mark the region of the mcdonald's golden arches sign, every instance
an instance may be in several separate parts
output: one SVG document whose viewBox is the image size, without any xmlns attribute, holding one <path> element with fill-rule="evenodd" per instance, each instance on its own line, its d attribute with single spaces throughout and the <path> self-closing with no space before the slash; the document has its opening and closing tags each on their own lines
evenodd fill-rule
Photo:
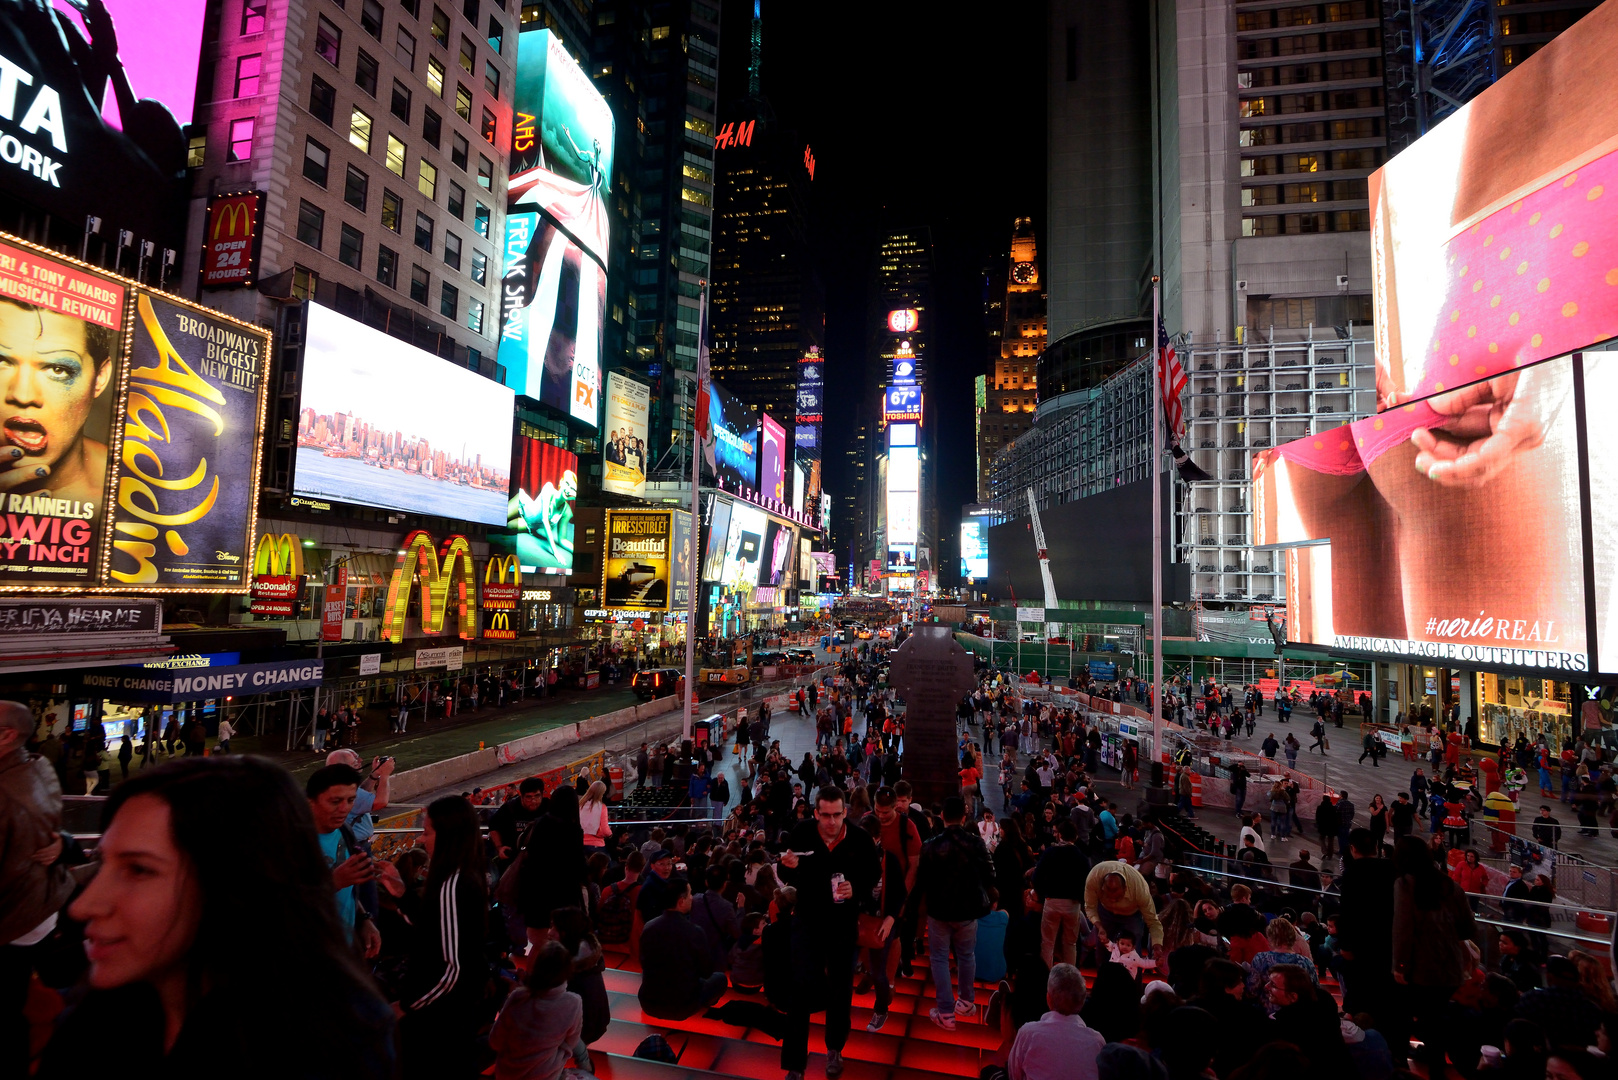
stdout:
<svg viewBox="0 0 1618 1080">
<path fill-rule="evenodd" d="M 403 641 L 412 593 L 419 587 L 421 632 L 428 636 L 445 632 L 449 612 L 452 607 L 457 611 L 457 635 L 464 640 L 475 640 L 478 635 L 478 598 L 475 566 L 469 541 L 462 535 L 448 536 L 436 553 L 431 535 L 424 530 L 416 530 L 406 537 L 390 582 L 386 606 L 383 613 L 382 638 L 398 643 Z"/>
<path fill-rule="evenodd" d="M 254 615 L 290 617 L 296 614 L 296 606 L 302 591 L 304 574 L 301 540 L 289 533 L 275 534 L 265 533 L 260 536 L 254 555 L 250 610 Z"/>
<path fill-rule="evenodd" d="M 485 610 L 515 611 L 521 593 L 521 571 L 517 556 L 513 554 L 499 555 L 490 556 L 485 566 L 482 593 L 482 603 Z"/>
<path fill-rule="evenodd" d="M 215 288 L 252 285 L 257 277 L 261 215 L 265 194 L 261 190 L 215 195 L 208 205 L 205 226 L 203 255 L 200 272 L 202 287 Z"/>
</svg>

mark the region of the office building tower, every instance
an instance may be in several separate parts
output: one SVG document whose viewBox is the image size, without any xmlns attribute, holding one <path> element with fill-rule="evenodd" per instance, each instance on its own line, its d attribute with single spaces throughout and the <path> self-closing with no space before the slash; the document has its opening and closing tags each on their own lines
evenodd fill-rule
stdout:
<svg viewBox="0 0 1618 1080">
<path fill-rule="evenodd" d="M 1038 400 L 1037 366 L 1046 344 L 1047 324 L 1045 286 L 1040 273 L 1039 256 L 1031 218 L 1019 217 L 1014 221 L 1008 266 L 996 292 L 1002 297 L 1001 324 L 991 338 L 1000 348 L 992 360 L 979 421 L 978 488 L 981 502 L 989 499 L 989 466 L 995 454 L 1031 427 Z"/>
</svg>

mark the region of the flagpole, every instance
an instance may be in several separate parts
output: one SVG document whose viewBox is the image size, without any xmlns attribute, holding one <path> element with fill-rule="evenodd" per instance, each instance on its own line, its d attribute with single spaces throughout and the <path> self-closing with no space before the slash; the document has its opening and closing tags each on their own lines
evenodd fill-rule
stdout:
<svg viewBox="0 0 1618 1080">
<path fill-rule="evenodd" d="M 1161 523 L 1163 503 L 1161 471 L 1162 445 L 1162 339 L 1160 301 L 1160 278 L 1152 277 L 1154 313 L 1151 332 L 1153 336 L 1152 395 L 1153 412 L 1151 473 L 1152 487 L 1152 641 L 1153 687 L 1151 702 L 1154 741 L 1153 752 L 1160 757 L 1164 748 L 1162 740 L 1163 690 L 1162 619 L 1163 600 Z"/>
<path fill-rule="evenodd" d="M 695 668 L 695 639 L 698 597 L 701 581 L 698 559 L 700 521 L 698 497 L 700 480 L 701 436 L 698 422 L 709 373 L 706 339 L 706 322 L 708 287 L 705 280 L 701 285 L 696 395 L 694 400 L 690 441 L 691 460 L 690 497 L 691 526 L 689 530 L 687 560 L 689 577 L 685 639 L 685 698 L 683 706 L 682 740 L 691 740 L 696 705 Z"/>
</svg>

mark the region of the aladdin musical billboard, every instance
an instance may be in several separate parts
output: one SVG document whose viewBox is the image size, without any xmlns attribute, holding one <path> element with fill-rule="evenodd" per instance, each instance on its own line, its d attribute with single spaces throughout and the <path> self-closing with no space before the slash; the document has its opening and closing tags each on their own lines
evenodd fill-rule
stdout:
<svg viewBox="0 0 1618 1080">
<path fill-rule="evenodd" d="M 5 535 L 0 536 L 0 581 L 19 588 L 216 592 L 246 592 L 250 587 L 269 333 L 170 296 L 145 292 L 133 283 L 7 237 L 0 237 L 0 506 Z"/>
<path fill-rule="evenodd" d="M 598 421 L 601 337 L 605 315 L 606 265 L 610 232 L 605 199 L 612 173 L 615 125 L 609 105 L 551 30 L 530 30 L 519 33 L 501 307 L 502 330 L 497 355 L 512 388 L 594 426 Z"/>
<path fill-rule="evenodd" d="M 63 217 L 77 230 L 89 214 L 104 218 L 100 239 L 111 248 L 120 228 L 131 230 L 136 237 L 178 250 L 183 240 L 187 140 L 184 127 L 192 122 L 206 0 L 97 0 L 93 2 L 6 0 L 0 4 L 0 68 L 4 73 L 0 109 L 0 190 L 24 203 Z"/>
<path fill-rule="evenodd" d="M 1603 4 L 1579 20 L 1576 31 L 1559 35 L 1370 176 L 1378 405 L 1383 411 L 1565 354 L 1618 335 L 1618 270 L 1611 256 L 1618 241 L 1618 111 L 1611 107 L 1618 80 L 1612 59 L 1618 52 L 1618 5 Z"/>
<path fill-rule="evenodd" d="M 516 556 L 522 573 L 545 571 L 570 573 L 573 567 L 575 534 L 574 503 L 577 493 L 578 455 L 550 443 L 518 435 L 513 450 L 513 493 L 509 501 L 506 531 L 491 531 L 488 539 L 492 551 Z"/>
</svg>

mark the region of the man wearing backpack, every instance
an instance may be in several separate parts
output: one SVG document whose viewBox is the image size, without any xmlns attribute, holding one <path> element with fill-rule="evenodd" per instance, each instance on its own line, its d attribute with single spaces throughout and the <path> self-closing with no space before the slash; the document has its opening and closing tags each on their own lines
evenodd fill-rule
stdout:
<svg viewBox="0 0 1618 1080">
<path fill-rule="evenodd" d="M 906 904 L 909 915 L 923 899 L 926 905 L 930 962 L 936 989 L 936 1007 L 929 1012 L 929 1018 L 946 1032 L 955 1030 L 956 1014 L 971 1015 L 974 1011 L 975 952 L 977 920 L 989 912 L 996 897 L 994 866 L 979 834 L 964 827 L 965 806 L 960 796 L 950 796 L 943 803 L 944 830 L 923 845 L 916 884 Z M 956 958 L 959 994 L 952 992 L 949 974 L 949 958 L 952 947 Z"/>
</svg>

